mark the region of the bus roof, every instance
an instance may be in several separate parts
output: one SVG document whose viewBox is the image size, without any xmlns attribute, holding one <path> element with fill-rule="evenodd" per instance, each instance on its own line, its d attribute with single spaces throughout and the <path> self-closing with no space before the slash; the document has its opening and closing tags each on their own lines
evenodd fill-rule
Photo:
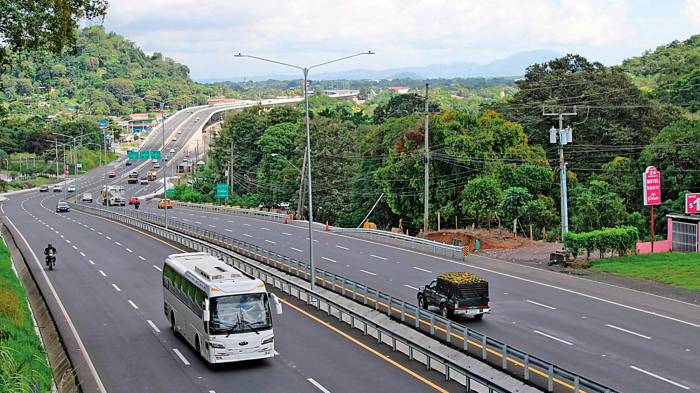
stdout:
<svg viewBox="0 0 700 393">
<path fill-rule="evenodd" d="M 262 280 L 249 277 L 237 269 L 204 252 L 190 253 L 172 254 L 167 257 L 165 263 L 171 267 L 198 287 L 206 292 L 210 297 L 221 296 L 240 293 L 251 293 L 266 292 L 265 286 Z"/>
</svg>

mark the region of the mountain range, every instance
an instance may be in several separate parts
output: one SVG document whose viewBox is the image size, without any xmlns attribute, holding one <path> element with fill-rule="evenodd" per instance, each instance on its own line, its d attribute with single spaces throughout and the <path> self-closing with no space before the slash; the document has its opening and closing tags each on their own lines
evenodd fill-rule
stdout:
<svg viewBox="0 0 700 393">
<path fill-rule="evenodd" d="M 407 78 L 420 80 L 425 79 L 446 78 L 495 77 L 515 77 L 524 75 L 526 68 L 534 63 L 542 63 L 561 56 L 558 52 L 543 49 L 516 53 L 505 58 L 486 63 L 468 62 L 457 62 L 446 64 L 435 64 L 418 67 L 395 68 L 378 70 L 357 69 L 344 71 L 321 73 L 314 76 L 314 80 L 347 80 L 370 79 L 396 79 Z M 299 79 L 299 75 L 287 74 L 265 75 L 245 77 L 246 80 L 258 81 L 271 80 L 290 80 Z M 198 80 L 198 82 L 207 83 L 227 81 L 239 82 L 244 80 L 240 77 L 222 78 L 206 78 Z"/>
</svg>

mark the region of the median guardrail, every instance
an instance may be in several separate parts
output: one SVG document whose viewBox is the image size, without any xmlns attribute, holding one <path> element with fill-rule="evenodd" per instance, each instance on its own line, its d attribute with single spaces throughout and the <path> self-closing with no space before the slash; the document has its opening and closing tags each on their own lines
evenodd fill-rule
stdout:
<svg viewBox="0 0 700 393">
<path fill-rule="evenodd" d="M 340 233 L 375 241 L 401 246 L 410 249 L 454 259 L 462 259 L 466 258 L 463 246 L 455 246 L 417 237 L 392 232 L 373 229 L 353 228 L 343 228 L 333 227 L 331 230 L 335 233 Z"/>
<path fill-rule="evenodd" d="M 468 392 L 485 390 L 491 393 L 508 393 L 509 391 L 498 384 L 472 372 L 433 350 L 397 334 L 366 317 L 316 291 L 311 290 L 284 277 L 273 269 L 269 269 L 250 262 L 235 251 L 221 245 L 221 239 L 212 242 L 184 233 L 185 228 L 174 222 L 168 230 L 156 221 L 159 217 L 149 213 L 138 212 L 116 211 L 79 204 L 71 203 L 72 208 L 120 222 L 151 233 L 194 250 L 207 252 L 251 276 L 258 278 L 291 296 L 297 298 L 360 331 L 375 338 L 378 342 L 389 346 L 395 351 L 400 351 L 411 359 L 425 364 L 428 370 L 433 370 L 443 373 L 447 380 L 455 381 L 466 387 Z"/>
<path fill-rule="evenodd" d="M 289 214 L 269 212 L 260 210 L 240 208 L 222 205 L 205 204 L 177 201 L 173 201 L 175 206 L 202 210 L 227 214 L 249 216 L 262 219 L 279 222 L 283 222 L 289 219 Z"/>
<path fill-rule="evenodd" d="M 315 281 L 317 285 L 374 308 L 390 317 L 462 351 L 480 359 L 513 375 L 550 392 L 599 393 L 616 393 L 614 389 L 594 381 L 494 338 L 490 337 L 464 325 L 417 306 L 386 293 L 317 267 Z M 170 219 L 168 223 L 169 228 L 197 239 L 203 240 L 245 256 L 306 280 L 310 280 L 310 266 L 306 263 L 223 234 L 212 231 L 193 225 Z M 164 226 L 164 216 L 145 212 L 123 210 L 119 213 L 101 209 L 95 209 L 143 221 L 160 226 Z M 88 208 L 83 205 L 77 205 L 82 208 Z"/>
</svg>

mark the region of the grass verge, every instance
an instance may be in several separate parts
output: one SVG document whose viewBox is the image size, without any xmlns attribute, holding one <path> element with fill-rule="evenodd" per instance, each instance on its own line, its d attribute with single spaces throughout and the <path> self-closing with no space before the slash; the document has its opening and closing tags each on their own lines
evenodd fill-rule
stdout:
<svg viewBox="0 0 700 393">
<path fill-rule="evenodd" d="M 666 252 L 662 253 L 620 257 L 591 261 L 591 269 L 599 271 L 617 274 L 622 276 L 652 280 L 673 286 L 694 291 L 700 291 L 700 253 Z"/>
<path fill-rule="evenodd" d="M 46 359 L 46 355 L 40 341 L 35 332 L 28 306 L 25 292 L 13 270 L 9 251 L 0 237 L 0 393 L 49 392 L 52 381 L 52 375 Z"/>
</svg>

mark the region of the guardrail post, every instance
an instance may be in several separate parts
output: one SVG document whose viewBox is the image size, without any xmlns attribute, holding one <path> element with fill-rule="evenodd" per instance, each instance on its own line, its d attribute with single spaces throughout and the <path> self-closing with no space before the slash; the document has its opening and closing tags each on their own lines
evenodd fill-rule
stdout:
<svg viewBox="0 0 700 393">
<path fill-rule="evenodd" d="M 553 390 L 553 365 L 551 364 L 550 363 L 548 367 L 547 384 L 547 390 L 548 392 L 552 392 Z"/>
<path fill-rule="evenodd" d="M 580 378 L 579 376 L 575 376 L 574 379 L 574 393 L 579 393 L 580 391 Z"/>
<path fill-rule="evenodd" d="M 366 286 L 364 286 L 363 296 L 364 295 L 363 301 L 364 305 L 367 305 L 368 291 L 368 287 Z"/>
<path fill-rule="evenodd" d="M 523 377 L 525 381 L 528 381 L 529 379 L 529 354 L 526 353 L 524 359 L 524 368 Z"/>
<path fill-rule="evenodd" d="M 502 349 L 502 368 L 506 371 L 508 366 L 507 361 L 507 351 L 508 347 L 507 344 L 503 344 Z"/>
<path fill-rule="evenodd" d="M 449 343 L 451 342 L 451 322 L 448 318 L 446 325 L 446 342 Z"/>
<path fill-rule="evenodd" d="M 482 335 L 482 359 L 485 360 L 487 359 L 487 337 L 484 335 Z"/>
<path fill-rule="evenodd" d="M 432 335 L 436 334 L 435 333 L 434 316 L 435 315 L 431 313 L 430 316 L 430 334 Z"/>
<path fill-rule="evenodd" d="M 387 308 L 387 314 L 390 318 L 391 317 L 392 307 L 391 309 L 392 305 L 393 298 L 390 294 L 389 297 Z"/>
<path fill-rule="evenodd" d="M 469 346 L 469 329 L 468 327 L 464 327 L 463 332 L 463 350 L 467 352 L 468 352 Z"/>
<path fill-rule="evenodd" d="M 401 301 L 401 309 L 400 311 L 401 315 L 400 315 L 402 323 L 403 322 L 405 322 L 405 302 Z"/>
<path fill-rule="evenodd" d="M 420 329 L 420 315 L 421 311 L 420 307 L 416 307 L 415 310 L 414 317 L 415 315 L 415 327 L 418 329 Z"/>
</svg>

